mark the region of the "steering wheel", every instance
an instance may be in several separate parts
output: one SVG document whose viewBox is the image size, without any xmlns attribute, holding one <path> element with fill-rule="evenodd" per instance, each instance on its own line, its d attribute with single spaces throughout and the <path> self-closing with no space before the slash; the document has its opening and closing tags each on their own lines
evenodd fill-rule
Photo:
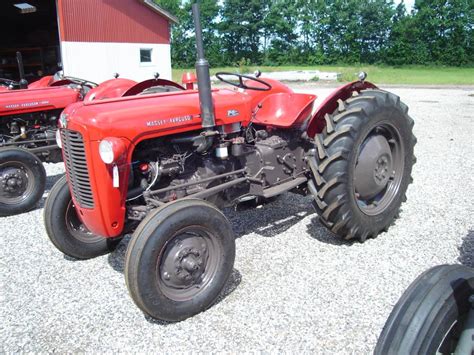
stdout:
<svg viewBox="0 0 474 355">
<path fill-rule="evenodd" d="M 88 87 L 94 88 L 98 86 L 98 84 L 90 81 L 78 78 L 66 76 L 62 78 L 64 79 L 62 80 L 68 80 L 73 83 L 76 84 L 86 86 L 90 86 Z"/>
<path fill-rule="evenodd" d="M 268 91 L 272 89 L 272 86 L 268 83 L 260 79 L 246 75 L 239 74 L 235 73 L 224 72 L 220 72 L 215 75 L 220 81 L 239 88 L 242 89 L 247 90 L 264 91 Z M 255 81 L 265 86 L 261 87 L 250 86 L 243 82 L 245 78 L 248 81 Z M 222 76 L 233 76 L 238 78 L 238 83 L 222 78 Z"/>
<path fill-rule="evenodd" d="M 13 80 L 2 78 L 0 78 L 0 86 L 11 87 L 15 88 L 19 87 L 19 83 Z"/>
</svg>

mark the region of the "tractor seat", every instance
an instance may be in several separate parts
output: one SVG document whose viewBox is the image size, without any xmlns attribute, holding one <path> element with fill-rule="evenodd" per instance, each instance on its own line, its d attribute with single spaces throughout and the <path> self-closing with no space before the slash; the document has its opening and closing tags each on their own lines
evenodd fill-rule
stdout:
<svg viewBox="0 0 474 355">
<path fill-rule="evenodd" d="M 301 128 L 306 126 L 306 122 L 311 116 L 314 102 L 316 98 L 315 95 L 295 93 L 278 93 L 267 96 L 261 103 L 261 107 L 253 120 L 253 123 L 266 126 L 273 126 L 283 128 Z"/>
</svg>

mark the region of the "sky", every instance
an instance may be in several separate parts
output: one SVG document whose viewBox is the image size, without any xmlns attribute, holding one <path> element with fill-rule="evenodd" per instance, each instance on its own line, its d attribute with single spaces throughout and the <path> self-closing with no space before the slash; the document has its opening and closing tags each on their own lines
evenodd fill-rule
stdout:
<svg viewBox="0 0 474 355">
<path fill-rule="evenodd" d="M 413 7 L 415 0 L 405 0 L 404 2 L 407 9 L 407 10 L 411 10 Z M 401 0 L 395 0 L 396 5 L 397 4 L 401 2 Z"/>
</svg>

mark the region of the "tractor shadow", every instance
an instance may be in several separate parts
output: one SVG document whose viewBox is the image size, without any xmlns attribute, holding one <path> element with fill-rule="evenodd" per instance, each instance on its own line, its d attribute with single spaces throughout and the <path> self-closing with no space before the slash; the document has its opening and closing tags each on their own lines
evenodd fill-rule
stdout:
<svg viewBox="0 0 474 355">
<path fill-rule="evenodd" d="M 59 173 L 61 174 L 51 175 L 46 177 L 45 192 L 40 200 L 37 205 L 37 209 L 45 208 L 44 207 L 44 205 L 47 197 L 50 191 L 55 184 L 60 178 L 64 176 L 64 173 Z"/>
<path fill-rule="evenodd" d="M 312 216 L 310 223 L 307 224 L 307 234 L 312 238 L 322 243 L 336 245 L 352 245 L 354 242 L 348 242 L 333 235 L 327 228 L 322 225 L 311 203 L 311 197 L 289 193 L 287 193 L 269 202 L 259 206 L 252 205 L 252 203 L 241 205 L 236 209 L 226 209 L 224 212 L 231 223 L 237 239 L 252 233 L 262 237 L 271 238 L 287 231 L 295 225 L 307 217 Z"/>
<path fill-rule="evenodd" d="M 459 248 L 459 252 L 460 254 L 458 258 L 458 261 L 462 264 L 466 266 L 474 268 L 474 230 L 469 230 L 467 235 L 464 237 L 461 245 Z"/>
<path fill-rule="evenodd" d="M 308 216 L 313 216 L 307 226 L 307 234 L 312 238 L 322 243 L 337 245 L 352 245 L 354 242 L 348 242 L 335 236 L 325 227 L 321 224 L 311 204 L 311 198 L 290 193 L 286 193 L 279 197 L 261 205 L 257 205 L 251 203 L 240 205 L 236 208 L 228 208 L 223 211 L 229 220 L 232 226 L 236 239 L 244 237 L 251 234 L 266 238 L 271 238 L 287 231 Z M 121 273 L 124 272 L 125 255 L 131 236 L 126 235 L 113 253 L 109 254 L 108 260 L 113 269 Z M 241 280 L 237 276 L 230 279 Z"/>
<path fill-rule="evenodd" d="M 236 238 L 240 238 L 252 233 L 262 237 L 269 238 L 274 237 L 285 232 L 293 226 L 312 213 L 311 206 L 302 196 L 286 193 L 286 194 L 262 204 L 257 204 L 252 201 L 238 205 L 236 208 L 228 208 L 223 211 L 230 222 Z"/>
</svg>

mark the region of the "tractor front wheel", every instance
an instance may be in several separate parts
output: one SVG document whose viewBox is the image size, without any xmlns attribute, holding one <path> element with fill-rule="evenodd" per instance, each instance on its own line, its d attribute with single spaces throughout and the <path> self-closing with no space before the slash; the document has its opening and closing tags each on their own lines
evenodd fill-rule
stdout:
<svg viewBox="0 0 474 355">
<path fill-rule="evenodd" d="M 397 216 L 408 186 L 412 182 L 411 174 L 414 157 L 414 147 L 416 140 L 412 132 L 414 121 L 407 115 L 408 109 L 396 95 L 380 90 L 366 90 L 344 102 L 340 100 L 338 109 L 332 115 L 326 115 L 326 126 L 322 133 L 315 136 L 316 147 L 307 159 L 313 173 L 313 179 L 308 186 L 314 197 L 314 205 L 322 223 L 334 233 L 346 239 L 356 239 L 363 241 L 371 237 L 375 237 L 382 231 L 386 230 Z"/>
<path fill-rule="evenodd" d="M 53 187 L 46 201 L 44 211 L 44 222 L 48 236 L 57 249 L 66 255 L 78 259 L 89 259 L 106 254 L 113 250 L 119 242 L 120 238 L 108 239 L 91 233 L 81 221 L 77 214 L 65 176 L 63 176 Z"/>
<path fill-rule="evenodd" d="M 474 269 L 461 265 L 440 265 L 427 270 L 416 279 L 404 293 L 392 311 L 377 342 L 374 354 L 379 355 L 404 354 L 471 354 L 474 349 L 473 338 L 473 330 L 474 314 L 472 299 L 474 294 Z"/>
<path fill-rule="evenodd" d="M 0 216 L 6 216 L 25 212 L 31 210 L 38 202 L 44 193 L 46 180 L 46 173 L 43 165 L 37 156 L 26 150 L 20 148 L 13 147 L 9 148 L 0 148 Z"/>
<path fill-rule="evenodd" d="M 146 314 L 156 319 L 175 322 L 183 320 L 207 309 L 213 304 L 223 289 L 232 271 L 235 255 L 235 240 L 230 224 L 224 215 L 210 203 L 195 199 L 183 199 L 164 206 L 152 212 L 139 226 L 135 232 L 127 249 L 125 273 L 126 281 L 130 293 L 137 306 Z"/>
</svg>

